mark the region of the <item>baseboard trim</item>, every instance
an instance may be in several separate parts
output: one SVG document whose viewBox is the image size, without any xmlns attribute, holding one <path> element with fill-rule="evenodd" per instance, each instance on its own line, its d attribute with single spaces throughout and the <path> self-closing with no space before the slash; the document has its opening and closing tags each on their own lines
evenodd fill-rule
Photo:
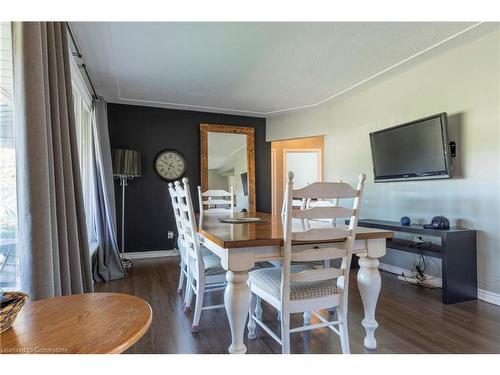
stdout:
<svg viewBox="0 0 500 375">
<path fill-rule="evenodd" d="M 493 304 L 500 306 L 500 294 L 481 289 L 478 288 L 478 299 Z M 411 273 L 411 270 L 396 266 L 384 263 L 380 263 L 379 268 L 381 270 L 400 275 L 403 273 L 408 274 L 406 273 Z M 433 281 L 442 285 L 442 279 L 440 278 L 429 276 L 433 278 Z"/>
<path fill-rule="evenodd" d="M 159 250 L 157 251 L 132 252 L 125 253 L 125 257 L 129 259 L 139 259 L 156 258 L 167 257 L 178 256 L 180 251 L 176 250 Z"/>
<path fill-rule="evenodd" d="M 478 289 L 478 299 L 480 299 L 486 302 L 500 306 L 500 294 L 481 289 Z"/>
</svg>

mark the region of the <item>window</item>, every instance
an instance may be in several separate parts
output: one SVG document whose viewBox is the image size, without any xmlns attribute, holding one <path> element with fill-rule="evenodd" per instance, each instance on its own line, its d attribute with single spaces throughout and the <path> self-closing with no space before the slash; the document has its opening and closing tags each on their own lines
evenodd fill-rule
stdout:
<svg viewBox="0 0 500 375">
<path fill-rule="evenodd" d="M 17 208 L 16 185 L 16 163 L 13 118 L 13 74 L 12 41 L 11 22 L 0 22 L 0 289 L 6 290 L 15 289 L 20 290 L 19 258 L 17 246 Z"/>
<path fill-rule="evenodd" d="M 73 63 L 72 76 L 73 96 L 79 159 L 83 194 L 85 209 L 87 231 L 92 253 L 95 248 L 97 241 L 94 223 L 95 205 L 94 192 L 95 194 L 94 186 L 95 182 L 94 175 L 94 165 L 93 142 L 92 125 L 94 120 L 91 109 L 92 102 L 78 69 Z"/>
</svg>

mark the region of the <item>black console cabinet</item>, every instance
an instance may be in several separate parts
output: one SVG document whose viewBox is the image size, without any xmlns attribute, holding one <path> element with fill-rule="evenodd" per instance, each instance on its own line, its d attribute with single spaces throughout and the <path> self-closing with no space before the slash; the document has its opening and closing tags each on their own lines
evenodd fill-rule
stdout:
<svg viewBox="0 0 500 375">
<path fill-rule="evenodd" d="M 451 229 L 447 230 L 424 229 L 422 225 L 417 225 L 403 226 L 398 222 L 364 219 L 366 220 L 359 220 L 358 225 L 362 227 L 390 230 L 396 232 L 404 232 L 413 233 L 417 235 L 434 236 L 441 238 L 441 245 L 434 244 L 429 248 L 422 248 L 410 247 L 413 241 L 395 238 L 387 240 L 387 248 L 434 257 L 441 258 L 442 262 L 442 300 L 444 304 L 452 304 L 477 299 L 477 263 L 476 230 Z"/>
</svg>

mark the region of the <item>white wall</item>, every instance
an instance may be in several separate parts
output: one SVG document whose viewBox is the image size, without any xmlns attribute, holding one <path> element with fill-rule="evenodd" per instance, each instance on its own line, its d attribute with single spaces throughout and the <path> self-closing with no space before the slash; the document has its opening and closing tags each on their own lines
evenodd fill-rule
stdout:
<svg viewBox="0 0 500 375">
<path fill-rule="evenodd" d="M 218 169 L 218 173 L 224 173 L 232 170 L 234 174 L 232 178 L 229 178 L 228 184 L 233 185 L 235 197 L 235 211 L 240 213 L 242 209 L 248 210 L 248 196 L 244 196 L 244 192 L 241 177 L 242 173 L 248 172 L 247 163 L 247 149 L 248 148 L 244 147 L 237 152 L 229 159 Z"/>
<path fill-rule="evenodd" d="M 311 183 L 316 182 L 321 180 L 320 172 L 320 160 L 321 156 L 319 152 L 315 151 L 301 151 L 299 152 L 296 151 L 292 152 L 286 152 L 286 171 L 293 171 L 295 175 L 294 178 L 294 189 L 304 187 Z M 287 176 L 284 181 L 288 181 Z"/>
<path fill-rule="evenodd" d="M 208 183 L 209 189 L 214 190 L 223 190 L 228 191 L 230 190 L 229 185 L 229 181 L 228 177 L 218 173 L 218 170 L 214 169 L 209 169 L 208 172 Z"/>
<path fill-rule="evenodd" d="M 479 288 L 500 294 L 500 152 L 499 112 L 500 102 L 500 32 L 495 32 L 464 46 L 446 52 L 421 63 L 398 74 L 365 86 L 362 90 L 336 99 L 321 106 L 304 111 L 268 118 L 267 123 L 267 140 L 273 140 L 325 134 L 324 180 L 355 181 L 357 173 L 365 172 L 368 178 L 361 216 L 395 221 L 404 215 L 410 216 L 414 222 L 429 222 L 432 217 L 441 214 L 451 219 L 453 225 L 458 224 L 478 230 L 478 268 Z M 453 162 L 458 169 L 459 178 L 444 180 L 374 184 L 369 139 L 370 132 L 440 112 L 447 112 L 450 119 L 449 129 L 450 137 L 457 141 L 459 158 Z M 382 261 L 409 269 L 416 259 L 413 255 L 390 250 Z M 435 275 L 440 273 L 438 260 L 431 263 Z"/>
</svg>

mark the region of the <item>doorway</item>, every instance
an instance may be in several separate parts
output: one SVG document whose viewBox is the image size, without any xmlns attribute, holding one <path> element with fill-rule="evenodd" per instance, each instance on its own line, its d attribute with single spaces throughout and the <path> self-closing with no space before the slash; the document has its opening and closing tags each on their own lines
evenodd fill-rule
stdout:
<svg viewBox="0 0 500 375">
<path fill-rule="evenodd" d="M 287 175 L 288 171 L 293 171 L 295 176 L 294 181 L 294 188 L 300 188 L 317 181 L 322 181 L 323 177 L 324 136 L 317 136 L 290 140 L 277 141 L 271 142 L 272 186 L 272 208 L 273 214 L 280 214 L 283 200 L 284 187 L 287 180 Z"/>
</svg>

